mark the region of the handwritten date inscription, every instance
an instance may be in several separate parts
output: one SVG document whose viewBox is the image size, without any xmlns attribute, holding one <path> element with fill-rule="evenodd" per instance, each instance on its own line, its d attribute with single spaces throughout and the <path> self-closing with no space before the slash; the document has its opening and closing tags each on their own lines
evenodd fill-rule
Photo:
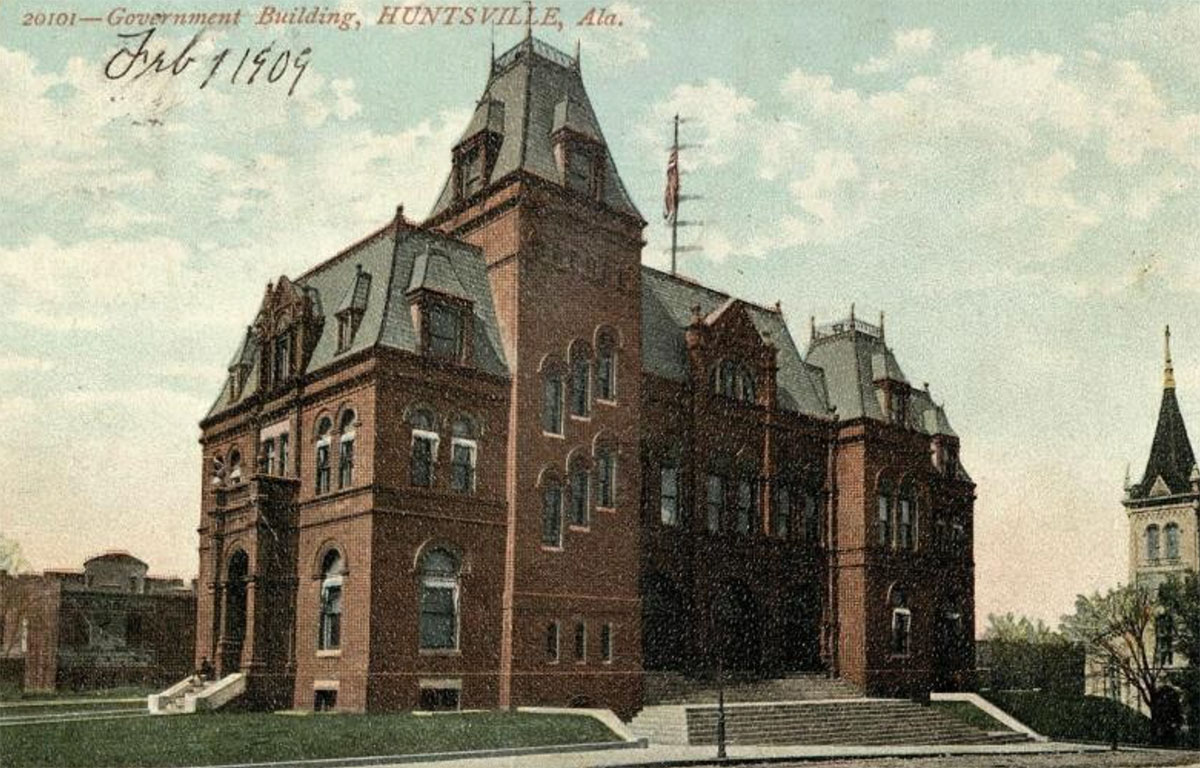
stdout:
<svg viewBox="0 0 1200 768">
<path fill-rule="evenodd" d="M 291 74 L 287 95 L 291 96 L 308 66 L 312 50 L 308 46 L 295 53 L 288 49 L 276 50 L 274 41 L 261 48 L 225 48 L 214 55 L 205 63 L 200 63 L 195 51 L 200 39 L 200 33 L 195 34 L 185 46 L 172 56 L 166 47 L 151 46 L 157 28 L 152 27 L 142 31 L 118 34 L 123 46 L 105 63 L 104 74 L 109 80 L 137 80 L 148 75 L 181 76 L 194 64 L 202 71 L 207 70 L 199 88 L 204 89 L 212 80 L 228 78 L 230 84 L 254 85 L 256 81 L 275 84 Z"/>
</svg>

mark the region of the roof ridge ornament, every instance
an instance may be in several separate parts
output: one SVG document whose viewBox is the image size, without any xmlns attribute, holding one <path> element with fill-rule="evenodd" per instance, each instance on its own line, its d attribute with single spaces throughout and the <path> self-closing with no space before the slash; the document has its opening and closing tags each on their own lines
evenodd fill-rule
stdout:
<svg viewBox="0 0 1200 768">
<path fill-rule="evenodd" d="M 1175 389 L 1175 381 L 1170 346 L 1170 327 L 1168 323 L 1165 328 L 1164 337 L 1164 353 L 1165 357 L 1164 374 L 1164 389 Z"/>
</svg>

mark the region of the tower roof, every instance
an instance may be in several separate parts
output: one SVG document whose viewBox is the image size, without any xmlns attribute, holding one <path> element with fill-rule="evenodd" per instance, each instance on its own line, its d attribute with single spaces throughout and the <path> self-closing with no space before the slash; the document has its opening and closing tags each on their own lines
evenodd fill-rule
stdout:
<svg viewBox="0 0 1200 768">
<path fill-rule="evenodd" d="M 581 77 L 579 60 L 533 37 L 528 37 L 492 62 L 487 83 L 459 145 L 485 131 L 500 138 L 500 146 L 483 186 L 487 186 L 515 172 L 523 172 L 562 185 L 562 174 L 555 156 L 552 136 L 559 130 L 566 129 L 595 142 L 603 151 L 604 182 L 601 200 L 609 209 L 641 219 L 618 174 Z M 456 203 L 453 170 L 447 179 L 429 217 L 437 217 Z"/>
<path fill-rule="evenodd" d="M 1196 462 L 1177 399 L 1170 349 L 1170 331 L 1168 326 L 1165 333 L 1164 385 L 1158 420 L 1149 458 L 1141 483 L 1131 490 L 1131 497 L 1142 498 L 1153 495 L 1171 495 L 1187 493 L 1191 490 L 1189 479 Z"/>
</svg>

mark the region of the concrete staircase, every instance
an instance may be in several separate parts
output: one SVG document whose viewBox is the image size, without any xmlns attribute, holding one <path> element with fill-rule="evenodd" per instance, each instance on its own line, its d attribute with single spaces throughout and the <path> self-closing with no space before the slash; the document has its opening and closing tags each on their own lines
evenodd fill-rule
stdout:
<svg viewBox="0 0 1200 768">
<path fill-rule="evenodd" d="M 245 691 L 246 685 L 245 675 L 241 673 L 234 673 L 217 680 L 204 680 L 194 675 L 186 678 L 159 694 L 153 694 L 148 697 L 148 708 L 151 715 L 166 715 L 189 714 L 201 711 L 218 709 L 237 698 Z"/>
<path fill-rule="evenodd" d="M 725 686 L 725 699 L 727 703 L 820 700 L 862 698 L 863 693 L 849 682 L 836 678 L 829 678 L 823 673 L 794 673 L 780 678 L 763 680 L 728 681 Z M 662 705 L 709 704 L 717 701 L 718 691 L 714 681 L 687 678 L 677 673 L 656 672 L 647 673 L 644 684 L 644 700 L 647 705 Z"/>
</svg>

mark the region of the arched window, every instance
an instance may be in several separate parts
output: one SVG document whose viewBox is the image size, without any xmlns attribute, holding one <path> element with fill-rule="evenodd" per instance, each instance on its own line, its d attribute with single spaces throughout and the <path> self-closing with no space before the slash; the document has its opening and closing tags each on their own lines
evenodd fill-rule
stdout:
<svg viewBox="0 0 1200 768">
<path fill-rule="evenodd" d="M 1146 559 L 1154 562 L 1160 558 L 1160 550 L 1159 529 L 1157 525 L 1151 525 L 1146 528 Z"/>
<path fill-rule="evenodd" d="M 318 650 L 334 650 L 340 648 L 340 633 L 342 613 L 342 600 L 344 568 L 344 561 L 340 552 L 332 548 L 322 559 L 321 578 Z"/>
<path fill-rule="evenodd" d="M 905 492 L 898 501 L 897 547 L 906 550 L 915 548 L 915 527 L 916 503 L 909 492 Z"/>
<path fill-rule="evenodd" d="M 224 459 L 220 454 L 212 456 L 210 485 L 219 486 L 224 482 L 226 469 Z"/>
<path fill-rule="evenodd" d="M 229 454 L 229 470 L 228 477 L 231 483 L 235 484 L 241 482 L 242 478 L 241 455 L 239 451 L 235 448 Z"/>
<path fill-rule="evenodd" d="M 909 656 L 911 648 L 910 638 L 911 630 L 911 615 L 906 590 L 898 588 L 893 588 L 891 597 L 892 611 L 892 621 L 891 654 L 898 656 Z"/>
<path fill-rule="evenodd" d="M 580 457 L 576 457 L 571 460 L 569 471 L 569 486 L 570 490 L 569 505 L 569 517 L 570 525 L 577 527 L 587 527 L 589 523 L 589 504 L 590 488 L 588 467 Z"/>
<path fill-rule="evenodd" d="M 476 429 L 472 421 L 465 417 L 459 417 L 452 423 L 451 472 L 451 486 L 453 490 L 462 493 L 474 493 L 476 482 L 476 469 L 477 452 Z"/>
<path fill-rule="evenodd" d="M 351 409 L 347 409 L 343 412 L 339 425 L 340 436 L 339 457 L 339 488 L 346 488 L 353 484 L 355 453 L 355 434 L 356 413 Z"/>
<path fill-rule="evenodd" d="M 711 473 L 706 476 L 706 530 L 710 533 L 717 533 L 721 530 L 723 521 L 725 517 L 725 479 L 720 475 Z"/>
<path fill-rule="evenodd" d="M 582 621 L 578 621 L 575 626 L 574 639 L 574 655 L 576 663 L 584 663 L 586 660 L 586 645 L 587 633 L 586 624 Z"/>
<path fill-rule="evenodd" d="M 564 388 L 562 375 L 558 371 L 550 370 L 543 373 L 543 394 L 542 427 L 544 432 L 555 435 L 561 435 L 563 431 L 563 392 Z"/>
<path fill-rule="evenodd" d="M 790 490 L 787 485 L 778 485 L 776 491 L 775 506 L 771 518 L 771 529 L 774 536 L 781 538 L 787 538 L 791 527 L 791 497 Z"/>
<path fill-rule="evenodd" d="M 605 331 L 598 335 L 595 369 L 596 399 L 611 402 L 617 400 L 616 379 L 617 368 L 616 361 L 616 340 L 610 332 Z"/>
<path fill-rule="evenodd" d="M 435 416 L 428 410 L 418 409 L 410 415 L 410 423 L 412 431 L 410 471 L 410 481 L 413 486 L 429 487 L 433 485 L 439 437 L 436 428 Z"/>
<path fill-rule="evenodd" d="M 544 484 L 542 492 L 542 543 L 548 547 L 562 547 L 562 487 L 557 479 L 548 479 Z"/>
<path fill-rule="evenodd" d="M 610 446 L 602 446 L 597 449 L 595 459 L 596 507 L 604 509 L 615 509 L 616 495 L 615 491 L 616 475 L 616 464 L 615 451 Z"/>
<path fill-rule="evenodd" d="M 613 627 L 611 623 L 604 623 L 601 628 L 601 658 L 604 663 L 612 663 L 614 656 L 614 647 Z"/>
<path fill-rule="evenodd" d="M 426 552 L 421 559 L 420 574 L 420 621 L 419 634 L 420 648 L 424 650 L 453 650 L 458 648 L 459 608 L 459 575 L 460 565 L 457 557 L 445 549 L 435 548 Z"/>
<path fill-rule="evenodd" d="M 738 398 L 742 401 L 748 403 L 755 403 L 757 398 L 755 379 L 749 370 L 742 368 L 739 372 Z"/>
<path fill-rule="evenodd" d="M 570 396 L 571 412 L 572 416 L 587 417 L 590 412 L 591 361 L 587 347 L 582 344 L 574 344 L 571 351 L 570 370 Z"/>
<path fill-rule="evenodd" d="M 1155 622 L 1155 655 L 1158 665 L 1162 667 L 1169 667 L 1174 665 L 1175 626 L 1172 615 L 1168 613 L 1157 615 Z"/>
<path fill-rule="evenodd" d="M 735 397 L 737 377 L 737 366 L 732 360 L 722 360 L 719 364 L 717 375 L 717 393 L 726 397 Z"/>
<path fill-rule="evenodd" d="M 558 663 L 560 659 L 560 625 L 556 620 L 547 624 L 546 635 L 546 652 L 548 663 Z"/>
<path fill-rule="evenodd" d="M 330 458 L 332 421 L 327 417 L 322 417 L 319 422 L 316 431 L 317 440 L 316 445 L 316 464 L 315 489 L 317 494 L 327 493 L 330 489 Z"/>
<path fill-rule="evenodd" d="M 892 504 L 890 488 L 884 483 L 879 489 L 877 496 L 877 539 L 879 546 L 884 547 L 890 546 L 892 542 Z"/>
<path fill-rule="evenodd" d="M 736 506 L 736 529 L 738 533 L 749 535 L 752 531 L 756 497 L 757 484 L 751 478 L 742 478 L 738 484 Z"/>
<path fill-rule="evenodd" d="M 1174 560 L 1179 558 L 1180 538 L 1180 529 L 1177 523 L 1169 523 L 1164 527 L 1165 549 L 1165 555 L 1167 559 Z"/>
</svg>

